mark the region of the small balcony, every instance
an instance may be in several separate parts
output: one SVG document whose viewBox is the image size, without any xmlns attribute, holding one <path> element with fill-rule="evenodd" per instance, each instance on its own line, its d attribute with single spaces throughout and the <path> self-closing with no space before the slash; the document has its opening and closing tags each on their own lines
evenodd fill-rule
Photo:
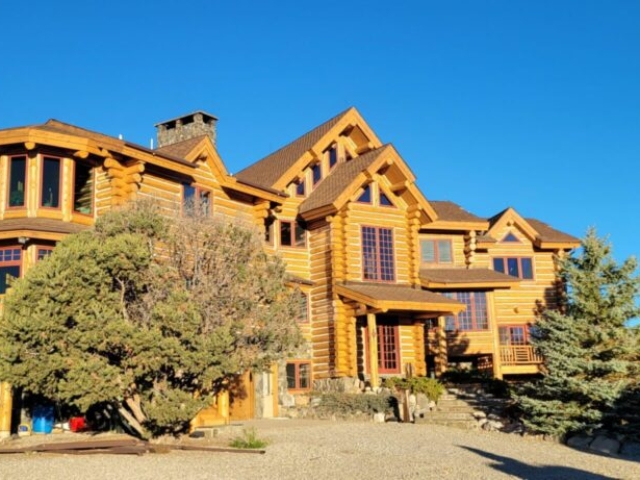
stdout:
<svg viewBox="0 0 640 480">
<path fill-rule="evenodd" d="M 534 347 L 530 345 L 518 345 L 508 346 L 502 345 L 500 348 L 500 358 L 503 366 L 534 365 L 542 363 L 542 356 L 535 352 Z"/>
</svg>

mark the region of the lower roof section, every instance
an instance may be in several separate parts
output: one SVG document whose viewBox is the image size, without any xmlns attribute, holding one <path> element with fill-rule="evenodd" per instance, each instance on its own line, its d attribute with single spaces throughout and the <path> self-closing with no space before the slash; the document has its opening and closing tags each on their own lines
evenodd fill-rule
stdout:
<svg viewBox="0 0 640 480">
<path fill-rule="evenodd" d="M 408 285 L 402 285 L 378 283 L 352 282 L 345 282 L 334 287 L 337 294 L 343 297 L 384 312 L 392 310 L 411 311 L 423 313 L 433 313 L 439 315 L 458 313 L 466 308 L 463 304 L 441 295 Z"/>
<path fill-rule="evenodd" d="M 75 223 L 58 220 L 41 218 L 17 218 L 13 219 L 7 219 L 0 221 L 0 239 L 5 239 L 21 237 L 35 238 L 51 240 L 59 240 L 70 233 L 77 233 L 91 227 Z"/>
<path fill-rule="evenodd" d="M 492 270 L 483 268 L 472 269 L 454 268 L 446 269 L 424 269 L 420 270 L 420 279 L 423 287 L 427 288 L 450 289 L 475 288 L 495 289 L 502 288 L 510 288 L 518 285 L 520 281 L 518 278 Z"/>
</svg>

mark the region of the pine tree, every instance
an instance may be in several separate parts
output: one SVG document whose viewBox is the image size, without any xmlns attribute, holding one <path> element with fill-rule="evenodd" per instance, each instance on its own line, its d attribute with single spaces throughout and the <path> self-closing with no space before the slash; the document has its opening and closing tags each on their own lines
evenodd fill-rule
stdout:
<svg viewBox="0 0 640 480">
<path fill-rule="evenodd" d="M 578 432 L 588 432 L 600 427 L 613 428 L 620 422 L 618 402 L 622 395 L 634 389 L 639 380 L 640 341 L 636 331 L 628 327 L 628 322 L 640 314 L 635 300 L 640 288 L 640 280 L 635 274 L 637 263 L 633 256 L 618 266 L 611 254 L 611 246 L 597 235 L 594 229 L 590 229 L 581 243 L 580 253 L 560 260 L 560 280 L 565 287 L 566 297 L 560 309 L 543 310 L 531 332 L 532 342 L 545 359 L 542 379 L 524 389 L 518 399 L 527 427 L 534 431 L 561 437 Z"/>
<path fill-rule="evenodd" d="M 301 338 L 295 320 L 299 307 L 299 297 L 288 287 L 283 262 L 264 253 L 258 233 L 237 223 L 195 215 L 172 218 L 161 217 L 152 205 L 140 205 L 110 213 L 98 219 L 95 228 L 63 239 L 51 256 L 28 271 L 23 279 L 16 280 L 7 294 L 0 326 L 0 379 L 33 394 L 84 413 L 96 404 L 112 405 L 140 435 L 183 432 L 197 412 L 212 401 L 211 396 L 242 371 L 265 368 L 299 344 Z"/>
</svg>

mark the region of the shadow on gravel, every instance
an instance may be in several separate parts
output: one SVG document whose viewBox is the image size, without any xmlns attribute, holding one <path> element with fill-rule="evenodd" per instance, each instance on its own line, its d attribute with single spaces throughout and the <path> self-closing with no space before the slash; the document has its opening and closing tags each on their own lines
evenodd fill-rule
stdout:
<svg viewBox="0 0 640 480">
<path fill-rule="evenodd" d="M 498 463 L 489 466 L 499 471 L 520 478 L 530 480 L 546 480 L 555 479 L 570 480 L 574 479 L 579 480 L 615 480 L 615 477 L 608 477 L 591 473 L 571 467 L 557 466 L 534 466 L 526 464 L 510 458 L 497 455 L 467 446 L 461 446 L 459 447 L 477 454 Z"/>
</svg>

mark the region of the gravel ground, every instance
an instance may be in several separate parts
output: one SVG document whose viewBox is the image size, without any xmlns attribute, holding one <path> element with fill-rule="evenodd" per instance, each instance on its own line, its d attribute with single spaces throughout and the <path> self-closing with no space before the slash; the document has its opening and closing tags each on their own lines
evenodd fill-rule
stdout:
<svg viewBox="0 0 640 480">
<path fill-rule="evenodd" d="M 90 455 L 86 456 L 39 454 L 5 455 L 0 457 L 0 479 L 96 480 L 233 479 L 490 479 L 514 478 L 547 480 L 552 479 L 640 479 L 640 459 L 633 460 L 609 457 L 582 452 L 555 443 L 493 432 L 471 431 L 426 425 L 346 423 L 341 422 L 294 420 L 258 420 L 244 423 L 243 427 L 255 427 L 258 437 L 271 441 L 265 455 L 173 451 L 166 454 L 149 454 L 142 456 L 108 455 Z M 224 444 L 241 429 L 237 428 L 221 432 L 215 442 Z"/>
</svg>

